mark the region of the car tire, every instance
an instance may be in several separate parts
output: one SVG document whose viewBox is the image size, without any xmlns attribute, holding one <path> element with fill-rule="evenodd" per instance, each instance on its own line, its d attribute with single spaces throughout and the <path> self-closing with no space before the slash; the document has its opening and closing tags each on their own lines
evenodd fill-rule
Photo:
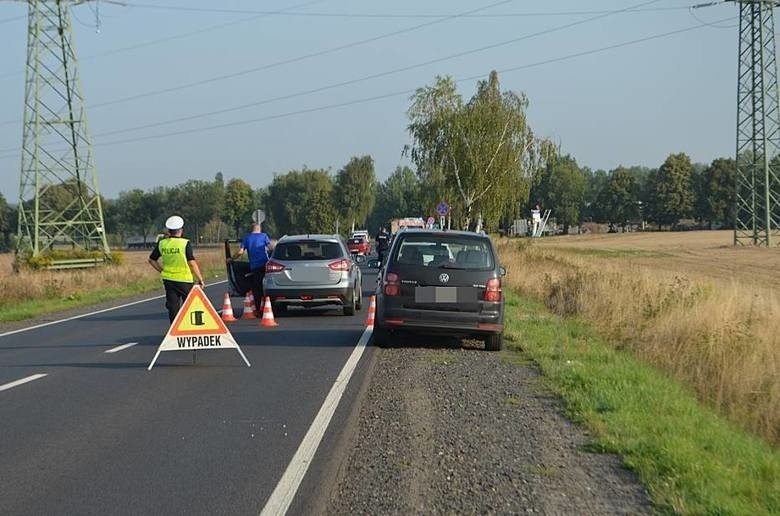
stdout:
<svg viewBox="0 0 780 516">
<path fill-rule="evenodd" d="M 275 303 L 273 304 L 272 305 L 272 310 L 274 314 L 274 316 L 282 315 L 287 313 L 287 305 L 283 304 Z"/>
<path fill-rule="evenodd" d="M 343 310 L 343 315 L 348 316 L 354 316 L 356 309 L 356 298 L 355 300 L 356 294 L 354 288 L 352 295 L 348 301 L 348 304 L 344 305 Z"/>
<path fill-rule="evenodd" d="M 490 334 L 485 339 L 485 351 L 500 351 L 503 346 L 503 334 Z"/>
<path fill-rule="evenodd" d="M 391 346 L 390 332 L 387 330 L 377 326 L 375 326 L 373 332 L 374 345 L 383 348 L 387 348 Z"/>
</svg>

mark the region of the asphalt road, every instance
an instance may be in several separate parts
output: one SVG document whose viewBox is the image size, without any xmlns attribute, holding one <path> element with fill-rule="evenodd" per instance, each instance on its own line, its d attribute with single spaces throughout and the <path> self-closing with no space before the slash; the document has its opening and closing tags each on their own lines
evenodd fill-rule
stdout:
<svg viewBox="0 0 780 516">
<path fill-rule="evenodd" d="M 235 350 L 198 351 L 193 364 L 193 352 L 163 352 L 152 372 L 146 369 L 169 326 L 161 298 L 44 327 L 0 337 L 0 514 L 259 514 L 281 478 L 341 370 L 364 332 L 367 298 L 363 309 L 352 317 L 344 317 L 339 310 L 323 309 L 277 317 L 278 329 L 261 328 L 258 321 L 239 321 L 228 326 L 253 367 L 247 368 Z M 318 496 L 332 474 L 329 468 L 355 400 L 373 351 L 369 347 L 362 357 L 289 511 L 306 512 L 319 506 Z M 219 310 L 226 284 L 205 288 L 212 302 Z M 364 289 L 367 294 L 373 289 L 375 275 L 365 272 Z M 35 375 L 47 375 L 10 388 L 11 383 Z M 136 342 L 111 354 L 106 351 Z"/>
</svg>

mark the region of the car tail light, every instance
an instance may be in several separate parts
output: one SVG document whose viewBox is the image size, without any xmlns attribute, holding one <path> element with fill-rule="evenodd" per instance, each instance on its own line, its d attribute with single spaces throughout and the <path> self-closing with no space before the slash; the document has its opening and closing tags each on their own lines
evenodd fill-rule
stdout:
<svg viewBox="0 0 780 516">
<path fill-rule="evenodd" d="M 383 289 L 385 296 L 396 296 L 400 295 L 400 279 L 397 273 L 386 273 Z"/>
<path fill-rule="evenodd" d="M 490 302 L 500 302 L 502 294 L 501 287 L 501 283 L 499 278 L 492 278 L 487 282 L 487 286 L 484 297 L 484 300 Z"/>
<path fill-rule="evenodd" d="M 285 266 L 277 262 L 272 261 L 268 261 L 266 265 L 265 270 L 267 274 L 270 273 L 275 273 L 282 272 L 285 268 Z"/>
<path fill-rule="evenodd" d="M 343 259 L 329 264 L 328 266 L 331 270 L 338 271 L 350 271 L 350 262 L 345 259 Z"/>
</svg>

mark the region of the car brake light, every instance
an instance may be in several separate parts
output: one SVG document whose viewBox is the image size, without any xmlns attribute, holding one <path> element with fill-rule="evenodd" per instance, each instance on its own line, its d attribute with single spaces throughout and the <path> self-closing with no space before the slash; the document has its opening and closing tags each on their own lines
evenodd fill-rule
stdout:
<svg viewBox="0 0 780 516">
<path fill-rule="evenodd" d="M 385 277 L 383 289 L 385 296 L 396 296 L 400 295 L 400 279 L 398 275 L 399 274 L 388 272 Z"/>
<path fill-rule="evenodd" d="M 277 262 L 272 261 L 268 261 L 266 265 L 265 270 L 267 274 L 270 273 L 275 273 L 282 272 L 285 268 L 285 266 Z"/>
<path fill-rule="evenodd" d="M 492 278 L 487 282 L 487 286 L 484 297 L 484 300 L 490 302 L 500 302 L 502 294 L 501 287 L 501 283 L 499 278 Z"/>
<path fill-rule="evenodd" d="M 350 263 L 345 259 L 343 259 L 329 264 L 328 266 L 331 270 L 338 271 L 350 271 Z"/>
</svg>

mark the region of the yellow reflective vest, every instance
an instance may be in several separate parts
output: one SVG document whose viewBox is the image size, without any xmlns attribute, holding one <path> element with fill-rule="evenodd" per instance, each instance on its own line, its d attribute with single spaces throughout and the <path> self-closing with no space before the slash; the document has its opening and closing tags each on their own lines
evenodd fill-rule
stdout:
<svg viewBox="0 0 780 516">
<path fill-rule="evenodd" d="M 158 243 L 158 247 L 163 262 L 161 275 L 162 279 L 180 282 L 193 283 L 193 276 L 186 258 L 186 247 L 189 241 L 187 239 L 179 237 L 169 237 L 161 239 Z"/>
</svg>

